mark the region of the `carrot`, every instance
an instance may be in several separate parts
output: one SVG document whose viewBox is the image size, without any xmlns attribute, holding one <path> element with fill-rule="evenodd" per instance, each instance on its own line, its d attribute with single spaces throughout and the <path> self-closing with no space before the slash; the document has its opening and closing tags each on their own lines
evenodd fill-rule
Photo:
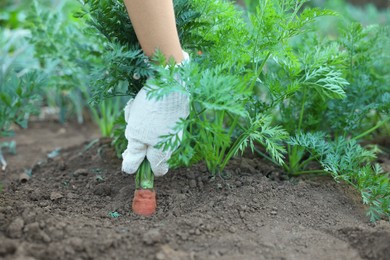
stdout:
<svg viewBox="0 0 390 260">
<path fill-rule="evenodd" d="M 133 212 L 139 215 L 146 216 L 150 216 L 154 214 L 156 210 L 157 205 L 156 200 L 156 193 L 154 190 L 154 175 L 151 170 L 149 162 L 145 159 L 142 163 L 138 170 L 136 174 L 136 188 L 133 199 L 132 206 Z"/>
</svg>

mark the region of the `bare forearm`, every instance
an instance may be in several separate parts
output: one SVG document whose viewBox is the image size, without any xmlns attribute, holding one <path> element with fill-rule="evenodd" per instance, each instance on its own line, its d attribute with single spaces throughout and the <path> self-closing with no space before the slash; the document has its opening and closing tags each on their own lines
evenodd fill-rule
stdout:
<svg viewBox="0 0 390 260">
<path fill-rule="evenodd" d="M 181 47 L 177 32 L 172 0 L 124 0 L 128 13 L 135 30 L 137 37 L 144 52 L 147 56 L 151 56 L 154 52 L 157 49 L 161 50 L 164 55 L 168 58 L 173 57 L 178 64 L 183 60 L 183 56 Z"/>
</svg>

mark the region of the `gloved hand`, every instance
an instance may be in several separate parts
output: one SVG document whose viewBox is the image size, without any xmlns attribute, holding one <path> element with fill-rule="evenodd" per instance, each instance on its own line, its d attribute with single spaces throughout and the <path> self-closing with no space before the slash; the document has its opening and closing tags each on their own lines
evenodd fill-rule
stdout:
<svg viewBox="0 0 390 260">
<path fill-rule="evenodd" d="M 169 166 L 167 162 L 170 158 L 173 151 L 163 151 L 154 147 L 159 141 L 160 136 L 169 134 L 180 118 L 187 118 L 189 114 L 189 98 L 186 94 L 173 92 L 165 96 L 158 100 L 154 98 L 147 98 L 148 87 L 154 88 L 151 86 L 144 86 L 136 96 L 136 97 L 128 102 L 125 108 L 125 119 L 127 124 L 125 134 L 128 144 L 127 148 L 122 155 L 123 160 L 122 165 L 122 171 L 131 174 L 135 173 L 146 156 L 151 166 L 151 168 L 155 176 L 161 176 L 167 173 Z M 183 62 L 187 62 L 189 59 L 188 53 L 183 52 L 185 58 Z"/>
</svg>

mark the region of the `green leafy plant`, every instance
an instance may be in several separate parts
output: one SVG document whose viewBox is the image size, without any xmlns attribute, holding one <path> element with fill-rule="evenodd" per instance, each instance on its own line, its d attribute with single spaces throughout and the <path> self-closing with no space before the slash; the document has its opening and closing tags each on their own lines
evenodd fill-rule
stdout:
<svg viewBox="0 0 390 260">
<path fill-rule="evenodd" d="M 172 161 L 172 165 L 189 165 L 201 160 L 206 162 L 208 168 L 212 174 L 220 174 L 232 157 L 240 151 L 244 151 L 248 146 L 253 150 L 255 142 L 261 143 L 276 161 L 282 163 L 284 148 L 280 143 L 286 136 L 286 132 L 279 128 L 270 125 L 271 118 L 263 114 L 259 114 L 252 119 L 245 106 L 250 101 L 251 93 L 248 81 L 232 74 L 228 74 L 223 70 L 227 67 L 219 66 L 212 69 L 201 69 L 198 64 L 193 63 L 176 70 L 172 65 L 170 71 L 162 67 L 156 68 L 159 76 L 151 80 L 151 84 L 159 87 L 149 91 L 151 98 L 159 98 L 173 91 L 182 92 L 189 96 L 191 109 L 189 117 L 180 121 L 170 134 L 162 137 L 161 143 L 157 146 L 166 149 L 173 149 L 178 147 L 180 139 L 179 132 L 184 130 L 184 135 Z M 185 85 L 178 78 L 177 74 L 181 74 L 179 78 L 184 79 Z"/>
<path fill-rule="evenodd" d="M 29 117 L 37 112 L 40 102 L 39 91 L 43 86 L 45 79 L 36 71 L 37 63 L 30 53 L 32 46 L 26 41 L 29 35 L 28 31 L 21 29 L 16 29 L 12 31 L 7 29 L 0 28 L 0 44 L 2 47 L 0 50 L 0 64 L 3 64 L 0 68 L 0 137 L 13 135 L 13 131 L 16 125 L 23 128 L 27 128 Z M 7 164 L 1 149 L 7 147 L 14 151 L 14 142 L 8 143 L 0 142 L 0 161 L 3 171 Z M 28 67 L 23 64 L 26 62 L 30 65 Z"/>
<path fill-rule="evenodd" d="M 200 0 L 189 2 L 185 1 L 175 1 L 180 26 L 183 45 L 202 50 L 203 54 L 181 72 L 190 93 L 192 111 L 188 120 L 183 121 L 172 135 L 166 136 L 162 145 L 166 150 L 178 144 L 177 132 L 184 129 L 185 133 L 176 161 L 186 165 L 204 159 L 213 174 L 220 173 L 232 156 L 249 145 L 253 150 L 255 141 L 260 142 L 278 163 L 282 163 L 284 148 L 280 143 L 287 134 L 280 128 L 271 125 L 271 117 L 265 113 L 250 113 L 245 109 L 251 104 L 254 88 L 262 74 L 266 62 L 273 52 L 288 39 L 303 32 L 305 26 L 319 16 L 332 13 L 328 11 L 313 10 L 306 11 L 300 16 L 296 15 L 305 1 L 287 1 L 279 2 L 271 1 L 258 8 L 255 14 L 250 16 L 251 26 L 247 26 L 240 12 L 236 10 L 232 4 L 221 1 L 212 2 Z M 110 95 L 121 95 L 127 92 L 117 91 L 121 81 L 128 85 L 127 93 L 134 95 L 138 90 L 139 85 L 136 79 L 150 75 L 152 70 L 144 65 L 136 67 L 135 64 L 142 65 L 145 57 L 139 56 L 139 46 L 122 2 L 121 1 L 87 1 L 86 12 L 89 16 L 91 25 L 107 38 L 111 47 L 107 54 L 110 66 L 100 79 L 95 102 Z M 174 87 L 175 82 L 172 70 L 153 68 L 157 72 L 156 85 L 160 86 L 157 97 L 173 91 L 183 91 L 183 87 Z M 332 74 L 331 70 L 324 72 L 320 69 L 317 74 Z M 320 76 L 314 75 L 312 80 L 322 80 Z M 190 29 L 188 33 L 181 29 L 184 27 Z M 276 18 L 267 13 L 278 14 Z M 160 64 L 166 64 L 166 61 L 160 60 Z M 227 33 L 231 37 L 224 37 Z M 158 81 L 159 77 L 165 80 Z M 140 76 L 135 78 L 135 74 Z"/>
<path fill-rule="evenodd" d="M 264 23 L 252 16 L 252 31 L 248 29 L 241 15 L 231 4 L 222 2 L 193 1 L 191 7 L 195 10 L 205 14 L 194 21 L 193 29 L 187 39 L 183 39 L 184 44 L 188 41 L 196 39 L 195 43 L 202 47 L 202 55 L 188 66 L 183 68 L 180 73 L 180 78 L 185 79 L 186 90 L 175 78 L 173 70 L 155 68 L 161 80 L 156 77 L 153 83 L 160 88 L 155 90 L 154 97 L 158 98 L 172 91 L 178 91 L 189 92 L 192 110 L 188 120 L 182 120 L 170 135 L 164 137 L 160 145 L 165 149 L 170 149 L 178 146 L 178 134 L 181 130 L 185 131 L 181 145 L 172 161 L 174 165 L 183 164 L 187 165 L 204 159 L 210 171 L 214 174 L 221 173 L 232 156 L 249 145 L 253 150 L 255 141 L 262 144 L 271 155 L 275 162 L 282 163 L 284 148 L 281 144 L 287 133 L 278 127 L 272 126 L 270 116 L 265 113 L 249 113 L 246 108 L 251 106 L 252 96 L 258 78 L 262 73 L 266 61 L 276 49 L 275 44 L 281 44 L 288 38 L 298 34 L 303 27 L 317 16 L 330 13 L 321 11 L 306 12 L 302 18 L 296 16 L 301 5 L 295 5 L 291 0 L 285 9 L 279 11 L 287 13 L 292 8 L 296 8 L 294 14 L 284 19 L 280 14 L 280 30 L 265 38 L 274 40 L 260 43 L 261 33 L 268 33 Z M 291 23 L 296 22 L 291 27 L 282 29 L 288 19 Z M 282 7 L 270 4 L 269 9 Z M 220 37 L 228 33 L 232 36 L 227 38 Z M 257 58 L 265 52 L 265 59 Z M 243 48 L 243 43 L 249 43 L 247 48 Z M 160 60 L 159 64 L 166 64 L 166 61 Z M 257 18 L 263 14 L 258 13 Z M 272 28 L 270 23 L 267 28 Z"/>
<path fill-rule="evenodd" d="M 109 212 L 108 215 L 112 218 L 119 218 L 121 216 L 120 213 L 119 213 L 115 211 L 113 212 Z"/>
<path fill-rule="evenodd" d="M 276 104 L 276 108 L 280 111 L 280 115 L 277 119 L 290 134 L 303 131 L 317 131 L 324 128 L 323 122 L 320 115 L 327 110 L 327 103 L 331 100 L 345 98 L 346 95 L 344 89 L 349 83 L 344 79 L 342 71 L 343 57 L 337 54 L 338 45 L 333 44 L 325 44 L 320 47 L 314 47 L 311 49 L 300 50 L 296 53 L 290 53 L 271 64 L 274 71 L 271 75 L 265 77 L 264 82 L 268 89 L 270 97 L 271 105 Z M 305 154 L 301 148 L 288 146 L 288 161 L 284 166 L 287 172 L 294 174 L 297 171 L 303 170 L 300 164 Z"/>
<path fill-rule="evenodd" d="M 390 76 L 390 63 L 388 58 L 390 54 L 389 48 L 390 44 L 390 32 L 389 27 L 382 27 L 374 25 L 364 28 L 359 23 L 352 23 L 345 27 L 338 41 L 340 44 L 340 48 L 344 49 L 346 54 L 346 78 L 350 84 L 346 89 L 347 94 L 345 99 L 338 101 L 333 101 L 329 103 L 329 108 L 326 114 L 327 122 L 336 135 L 349 136 L 357 140 L 368 135 L 375 131 L 378 135 L 389 136 L 390 134 L 389 122 L 390 118 L 390 90 L 389 86 Z"/>
<path fill-rule="evenodd" d="M 137 170 L 135 182 L 136 189 L 150 189 L 150 190 L 154 189 L 154 175 L 151 170 L 150 163 L 145 159 L 141 164 L 138 171 Z"/>
<path fill-rule="evenodd" d="M 388 117 L 387 74 L 388 60 L 384 54 L 388 38 L 386 28 L 373 26 L 365 29 L 356 25 L 348 26 L 338 40 L 325 36 L 317 31 L 315 21 L 324 16 L 336 16 L 336 12 L 315 8 L 304 8 L 307 1 L 272 0 L 266 1 L 245 1 L 251 6 L 245 14 L 229 2 L 200 0 L 184 1 L 175 1 L 178 28 L 183 48 L 199 55 L 192 55 L 191 63 L 179 68 L 172 66 L 164 67 L 168 63 L 160 53 L 155 56 L 157 63 L 164 66 L 146 63 L 122 2 L 117 0 L 87 0 L 81 15 L 87 18 L 93 31 L 97 32 L 104 38 L 103 43 L 105 50 L 102 58 L 107 66 L 95 68 L 93 102 L 98 103 L 108 97 L 125 95 L 134 96 L 150 76 L 155 76 L 149 81 L 158 87 L 151 90 L 150 97 L 158 99 L 174 91 L 185 93 L 190 97 L 191 111 L 189 117 L 180 121 L 169 135 L 163 136 L 158 146 L 164 149 L 178 148 L 170 162 L 172 166 L 187 165 L 203 160 L 212 174 L 221 174 L 232 156 L 248 148 L 258 151 L 254 144 L 259 145 L 270 155 L 264 155 L 274 163 L 281 164 L 289 175 L 309 173 L 330 173 L 337 181 L 342 180 L 351 184 L 361 192 L 364 203 L 370 206 L 369 214 L 372 220 L 388 215 L 388 193 L 387 176 L 376 166 L 372 166 L 376 155 L 361 147 L 357 141 L 374 133 L 387 133 Z M 114 144 L 119 155 L 126 146 L 123 134 L 125 121 L 118 118 L 114 138 Z M 309 164 L 316 161 L 323 169 L 311 169 Z"/>
<path fill-rule="evenodd" d="M 45 105 L 52 107 L 58 107 L 60 111 L 59 116 L 60 121 L 63 122 L 72 115 L 76 115 L 78 122 L 82 123 L 84 119 L 83 114 L 83 110 L 87 107 L 88 103 L 83 95 L 89 91 L 89 85 L 92 67 L 97 67 L 102 66 L 100 57 L 102 54 L 102 47 L 100 38 L 88 32 L 85 24 L 77 21 L 69 15 L 72 13 L 67 11 L 75 9 L 74 3 L 72 4 L 65 1 L 59 1 L 58 6 L 50 8 L 50 5 L 46 5 L 40 1 L 35 1 L 28 4 L 30 6 L 25 26 L 31 31 L 30 43 L 34 46 L 34 56 L 39 60 L 40 73 L 46 76 L 47 80 L 46 85 L 41 94 L 44 98 Z"/>
<path fill-rule="evenodd" d="M 324 133 L 317 132 L 315 133 L 302 133 L 292 137 L 289 143 L 295 147 L 298 146 L 303 148 L 310 153 L 310 159 L 306 160 L 304 164 L 310 161 L 315 160 L 319 162 L 323 168 L 325 172 L 330 173 L 336 181 L 344 181 L 350 184 L 360 192 L 364 203 L 369 206 L 368 215 L 372 222 L 384 216 L 390 217 L 390 190 L 389 175 L 383 171 L 378 164 L 372 165 L 371 163 L 375 160 L 376 156 L 373 152 L 363 148 L 354 140 L 350 140 L 340 137 L 333 141 L 328 141 Z"/>
<path fill-rule="evenodd" d="M 27 127 L 29 115 L 37 111 L 36 106 L 39 100 L 38 93 L 44 82 L 44 78 L 36 72 L 37 63 L 30 53 L 32 46 L 28 44 L 27 39 L 29 32 L 25 30 L 20 29 L 12 31 L 0 28 L 0 44 L 2 47 L 0 50 L 0 65 L 1 63 L 0 74 L 0 135 L 8 134 L 11 124 L 15 122 L 22 127 Z M 28 62 L 30 66 L 24 66 L 24 62 Z"/>
<path fill-rule="evenodd" d="M 99 103 L 99 105 L 94 106 L 90 106 L 90 110 L 92 115 L 93 120 L 97 123 L 100 129 L 100 133 L 101 133 L 103 137 L 110 137 L 113 133 L 114 126 L 116 118 L 121 114 L 120 111 L 120 107 L 122 103 L 121 103 L 119 99 L 115 99 L 111 98 L 112 99 L 106 99 Z"/>
</svg>

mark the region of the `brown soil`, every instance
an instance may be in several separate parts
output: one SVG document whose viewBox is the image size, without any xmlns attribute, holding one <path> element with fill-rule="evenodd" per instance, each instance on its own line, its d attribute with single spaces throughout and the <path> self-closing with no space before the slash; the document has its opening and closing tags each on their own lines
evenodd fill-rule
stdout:
<svg viewBox="0 0 390 260">
<path fill-rule="evenodd" d="M 378 7 L 379 8 L 388 8 L 390 5 L 388 0 L 351 0 L 347 1 L 355 5 L 363 5 L 372 4 Z"/>
<path fill-rule="evenodd" d="M 33 127 L 16 137 L 19 144 L 18 156 L 9 158 L 10 165 L 6 174 L 1 173 L 0 181 L 5 185 L 0 195 L 0 259 L 204 259 L 386 259 L 390 253 L 390 224 L 384 220 L 370 225 L 357 193 L 347 186 L 336 183 L 328 177 L 300 178 L 285 180 L 280 170 L 259 158 L 236 158 L 230 164 L 225 176 L 210 177 L 204 165 L 200 164 L 187 169 L 172 170 L 165 176 L 156 180 L 158 203 L 157 213 L 149 218 L 137 216 L 131 212 L 131 203 L 134 192 L 134 178 L 120 172 L 120 164 L 107 140 L 103 139 L 98 142 L 90 142 L 91 130 L 67 127 L 68 138 L 61 139 L 58 130 L 64 127 L 50 124 Z M 31 178 L 20 183 L 19 176 L 30 161 L 37 162 L 38 154 L 42 161 L 34 164 Z M 64 147 L 55 159 L 45 158 L 45 153 L 59 146 Z M 32 150 L 32 143 L 38 148 L 43 140 L 47 143 L 42 151 Z M 44 130 L 55 134 L 41 135 Z M 72 142 L 80 145 L 68 147 Z M 30 142 L 28 146 L 21 139 Z"/>
</svg>

